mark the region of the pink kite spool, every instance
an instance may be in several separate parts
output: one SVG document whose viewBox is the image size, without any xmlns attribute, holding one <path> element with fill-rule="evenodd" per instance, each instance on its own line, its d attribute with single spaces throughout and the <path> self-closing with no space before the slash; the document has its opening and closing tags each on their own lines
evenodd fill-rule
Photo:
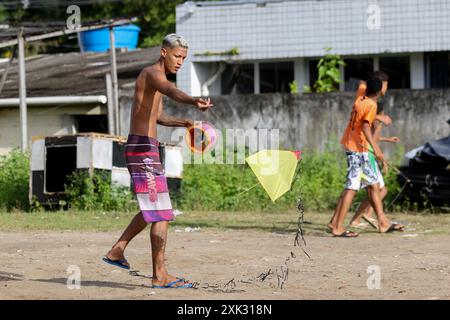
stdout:
<svg viewBox="0 0 450 320">
<path fill-rule="evenodd" d="M 187 129 L 186 138 L 186 142 L 191 151 L 197 153 L 201 153 L 206 152 L 212 149 L 217 141 L 217 135 L 215 130 L 213 126 L 207 122 L 203 121 L 201 122 L 197 122 L 192 126 Z"/>
</svg>

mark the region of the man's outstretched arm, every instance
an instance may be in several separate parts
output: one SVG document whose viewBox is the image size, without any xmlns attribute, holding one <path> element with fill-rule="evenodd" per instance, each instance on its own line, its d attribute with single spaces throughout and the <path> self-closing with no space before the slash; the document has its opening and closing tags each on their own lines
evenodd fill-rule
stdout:
<svg viewBox="0 0 450 320">
<path fill-rule="evenodd" d="M 182 119 L 172 116 L 168 114 L 163 111 L 163 101 L 161 98 L 158 108 L 158 114 L 157 123 L 160 125 L 171 127 L 189 127 L 193 125 L 195 123 L 191 120 L 185 119 Z"/>
<path fill-rule="evenodd" d="M 401 139 L 395 136 L 390 136 L 392 137 L 380 137 L 379 140 L 381 142 L 383 142 L 398 143 L 400 140 Z"/>
<path fill-rule="evenodd" d="M 157 122 L 160 125 L 171 127 L 189 127 L 193 125 L 193 121 L 191 120 L 181 119 L 162 112 L 158 117 Z"/>
<path fill-rule="evenodd" d="M 188 95 L 179 89 L 165 77 L 164 73 L 160 72 L 147 72 L 146 76 L 151 85 L 158 91 L 163 94 L 175 101 L 180 103 L 189 104 L 197 107 L 201 111 L 205 111 L 213 106 L 209 99 L 205 100 L 200 98 L 194 98 Z"/>
</svg>

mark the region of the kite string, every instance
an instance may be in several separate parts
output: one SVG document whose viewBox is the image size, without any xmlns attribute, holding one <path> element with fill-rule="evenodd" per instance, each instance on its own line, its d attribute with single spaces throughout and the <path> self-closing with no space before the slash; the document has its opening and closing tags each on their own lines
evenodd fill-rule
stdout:
<svg viewBox="0 0 450 320">
<path fill-rule="evenodd" d="M 245 193 L 249 191 L 259 185 L 259 183 L 257 183 L 255 184 L 249 188 L 243 191 L 236 195 L 236 196 L 240 196 Z"/>
<path fill-rule="evenodd" d="M 302 200 L 300 196 L 299 196 L 297 200 L 297 205 L 296 205 L 298 212 L 299 210 L 298 226 L 294 242 L 294 246 L 299 246 L 307 257 L 310 259 L 312 258 L 310 256 L 305 249 L 306 245 L 306 241 L 304 237 L 304 229 L 303 231 L 304 218 L 305 208 Z M 301 164 L 299 164 L 293 182 L 291 186 L 291 190 L 292 192 L 295 182 L 299 179 L 301 170 Z M 303 241 L 303 246 L 302 244 Z"/>
</svg>

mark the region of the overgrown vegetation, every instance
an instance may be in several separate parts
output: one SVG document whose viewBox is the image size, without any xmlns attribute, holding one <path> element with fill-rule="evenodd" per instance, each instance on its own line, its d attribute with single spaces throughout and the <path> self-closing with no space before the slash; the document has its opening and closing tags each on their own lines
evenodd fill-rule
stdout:
<svg viewBox="0 0 450 320">
<path fill-rule="evenodd" d="M 69 207 L 79 210 L 92 210 L 115 211 L 136 211 L 137 207 L 132 193 L 129 188 L 115 186 L 111 184 L 110 174 L 106 172 L 95 172 L 92 178 L 87 171 L 82 171 L 80 172 L 74 172 L 69 178 L 70 183 L 66 187 L 66 194 Z"/>
<path fill-rule="evenodd" d="M 202 53 L 197 53 L 193 55 L 196 56 L 215 56 L 219 55 L 222 56 L 224 55 L 229 56 L 233 56 L 241 54 L 238 47 L 233 47 L 232 49 L 224 51 L 218 52 L 211 51 L 207 51 Z"/>
<path fill-rule="evenodd" d="M 299 92 L 298 87 L 298 85 L 296 81 L 295 80 L 289 83 L 290 92 L 291 94 L 295 94 Z"/>
<path fill-rule="evenodd" d="M 29 210 L 28 191 L 29 193 L 29 155 L 23 153 L 17 149 L 14 149 L 6 155 L 0 155 L 0 208 L 9 211 L 14 209 L 23 210 Z"/>
<path fill-rule="evenodd" d="M 174 208 L 182 210 L 215 211 L 274 211 L 294 209 L 298 198 L 300 196 L 307 210 L 315 212 L 333 210 L 343 187 L 346 171 L 346 158 L 339 145 L 335 141 L 329 143 L 323 152 L 304 150 L 300 164 L 301 168 L 299 177 L 293 184 L 292 190 L 272 204 L 265 191 L 259 184 L 251 169 L 246 164 L 224 165 L 193 164 L 185 165 L 181 191 L 171 193 Z M 94 210 L 128 212 L 138 210 L 135 198 L 128 188 L 111 185 L 110 176 L 101 171 L 97 172 L 91 177 L 85 171 L 72 174 L 66 187 L 66 197 L 59 205 L 77 210 Z M 14 150 L 8 154 L 0 157 L 0 207 L 9 211 L 16 209 L 27 211 L 32 209 L 28 203 L 29 173 L 29 164 L 28 155 Z M 400 190 L 394 170 L 390 170 L 385 178 L 389 193 L 384 204 L 388 205 Z M 419 209 L 417 205 L 397 202 L 392 210 Z M 365 195 L 365 192 L 360 191 L 354 202 L 355 208 Z M 398 164 L 403 153 L 400 147 L 392 164 Z"/>
<path fill-rule="evenodd" d="M 318 79 L 314 84 L 312 89 L 308 86 L 304 86 L 304 91 L 307 92 L 312 92 L 312 91 L 320 93 L 323 92 L 329 92 L 338 91 L 341 80 L 340 66 L 346 66 L 344 61 L 339 55 L 328 53 L 333 49 L 329 48 L 325 48 L 327 53 L 324 57 L 320 59 L 317 65 L 318 73 Z"/>
<path fill-rule="evenodd" d="M 259 184 L 251 169 L 246 165 L 185 165 L 182 191 L 173 195 L 174 204 L 182 210 L 209 210 L 220 211 L 224 210 L 253 211 L 270 211 L 294 209 L 298 198 L 300 197 L 308 211 L 318 211 L 333 210 L 342 191 L 345 180 L 347 164 L 345 156 L 340 146 L 335 142 L 328 143 L 323 152 L 304 150 L 300 164 L 301 167 L 299 177 L 294 183 L 291 190 L 275 202 L 271 202 L 264 190 Z M 384 203 L 388 204 L 395 197 L 400 188 L 397 181 L 395 172 L 390 170 L 385 178 L 387 186 L 390 192 Z M 354 201 L 354 207 L 367 195 L 361 190 Z M 399 148 L 393 163 L 399 163 L 402 152 Z M 401 210 L 402 206 L 398 203 L 394 209 Z"/>
</svg>

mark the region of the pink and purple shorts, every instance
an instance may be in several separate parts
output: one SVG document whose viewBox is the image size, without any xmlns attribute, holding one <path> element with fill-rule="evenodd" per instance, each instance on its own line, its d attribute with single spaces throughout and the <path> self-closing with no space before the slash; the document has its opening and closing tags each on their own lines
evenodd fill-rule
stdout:
<svg viewBox="0 0 450 320">
<path fill-rule="evenodd" d="M 163 165 L 161 164 L 159 152 L 159 142 L 155 139 L 147 136 L 129 135 L 128 138 L 125 151 L 125 157 L 128 169 L 130 173 L 133 184 L 133 190 L 136 194 L 140 209 L 145 221 L 148 223 L 163 221 L 172 221 L 174 217 L 166 178 Z"/>
</svg>

